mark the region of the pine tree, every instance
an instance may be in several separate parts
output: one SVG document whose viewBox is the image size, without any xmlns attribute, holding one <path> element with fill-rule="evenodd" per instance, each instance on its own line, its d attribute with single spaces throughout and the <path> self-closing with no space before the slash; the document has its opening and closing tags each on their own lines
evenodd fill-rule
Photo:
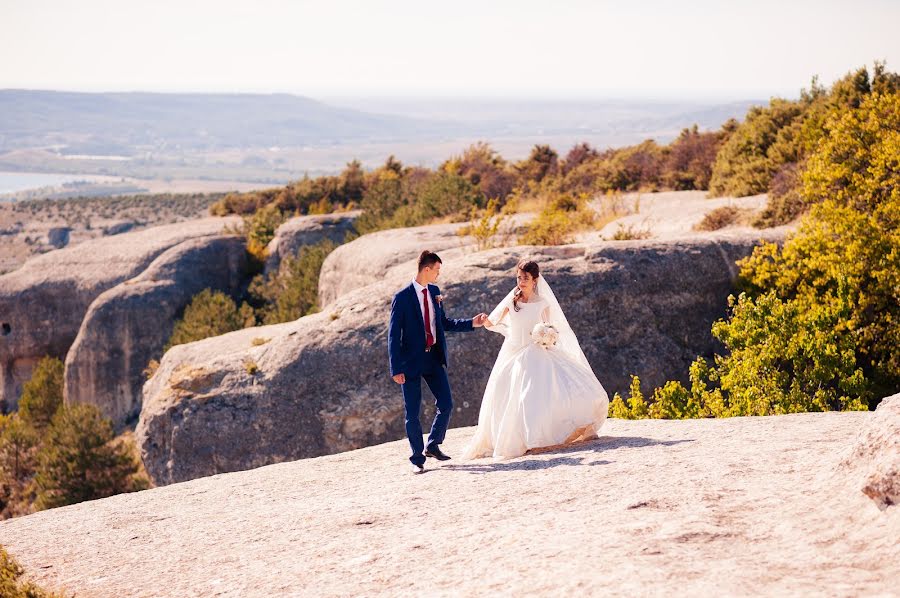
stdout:
<svg viewBox="0 0 900 598">
<path fill-rule="evenodd" d="M 63 402 L 64 364 L 60 359 L 47 356 L 40 360 L 33 371 L 31 379 L 23 385 L 22 394 L 19 401 L 18 412 L 24 421 L 38 430 L 42 430 L 48 426 L 53 416 Z"/>
<path fill-rule="evenodd" d="M 109 496 L 143 488 L 144 484 L 134 478 L 139 467 L 126 447 L 113 441 L 114 435 L 111 420 L 103 418 L 97 406 L 86 404 L 65 405 L 54 415 L 38 454 L 38 464 L 35 479 L 38 493 L 36 504 L 38 509 L 51 508 Z"/>
</svg>

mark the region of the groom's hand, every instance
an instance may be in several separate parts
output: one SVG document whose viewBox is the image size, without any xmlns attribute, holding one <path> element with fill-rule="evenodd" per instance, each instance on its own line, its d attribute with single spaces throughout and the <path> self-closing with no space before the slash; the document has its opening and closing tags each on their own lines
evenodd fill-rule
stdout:
<svg viewBox="0 0 900 598">
<path fill-rule="evenodd" d="M 489 315 L 482 313 L 480 313 L 473 318 L 473 327 L 479 327 L 483 326 Z"/>
<path fill-rule="evenodd" d="M 392 377 L 392 378 L 396 383 L 401 384 L 401 385 L 405 383 L 405 375 L 404 373 L 400 373 Z"/>
</svg>

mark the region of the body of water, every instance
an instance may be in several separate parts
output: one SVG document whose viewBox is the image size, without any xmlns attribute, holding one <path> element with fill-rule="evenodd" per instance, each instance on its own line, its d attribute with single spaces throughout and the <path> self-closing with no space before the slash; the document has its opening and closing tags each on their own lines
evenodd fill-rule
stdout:
<svg viewBox="0 0 900 598">
<path fill-rule="evenodd" d="M 106 176 L 98 175 L 69 174 L 28 173 L 8 172 L 0 172 L 0 195 L 47 187 L 57 187 L 67 183 L 78 181 L 101 181 L 111 178 Z"/>
</svg>

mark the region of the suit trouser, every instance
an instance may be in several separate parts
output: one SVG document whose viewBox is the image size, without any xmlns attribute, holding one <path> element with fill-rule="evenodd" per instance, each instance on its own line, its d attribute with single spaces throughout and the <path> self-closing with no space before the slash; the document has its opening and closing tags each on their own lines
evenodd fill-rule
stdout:
<svg viewBox="0 0 900 598">
<path fill-rule="evenodd" d="M 412 450 L 411 462 L 420 465 L 425 463 L 423 433 L 419 418 L 422 399 L 422 391 L 421 380 L 425 381 L 435 398 L 436 412 L 428 440 L 428 449 L 443 443 L 452 410 L 452 396 L 446 371 L 442 364 L 437 350 L 432 350 L 425 354 L 423 370 L 420 375 L 408 376 L 402 387 L 405 409 L 405 424 L 407 436 Z"/>
</svg>

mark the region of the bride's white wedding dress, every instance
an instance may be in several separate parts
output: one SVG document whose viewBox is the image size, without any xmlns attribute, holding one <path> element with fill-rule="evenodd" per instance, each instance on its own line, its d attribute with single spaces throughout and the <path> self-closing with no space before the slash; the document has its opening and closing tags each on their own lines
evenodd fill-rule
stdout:
<svg viewBox="0 0 900 598">
<path fill-rule="evenodd" d="M 519 302 L 519 311 L 514 310 L 511 291 L 488 318 L 496 324 L 488 329 L 503 334 L 506 338 L 489 378 L 482 401 L 477 430 L 464 452 L 464 458 L 488 457 L 507 458 L 522 456 L 528 449 L 557 445 L 595 436 L 607 417 L 608 396 L 589 365 L 549 286 L 541 275 L 536 293 L 528 303 Z M 559 339 L 556 346 L 546 349 L 535 343 L 531 337 L 532 328 L 541 321 L 547 321 L 559 330 Z M 503 320 L 497 322 L 506 307 L 508 311 Z"/>
</svg>

